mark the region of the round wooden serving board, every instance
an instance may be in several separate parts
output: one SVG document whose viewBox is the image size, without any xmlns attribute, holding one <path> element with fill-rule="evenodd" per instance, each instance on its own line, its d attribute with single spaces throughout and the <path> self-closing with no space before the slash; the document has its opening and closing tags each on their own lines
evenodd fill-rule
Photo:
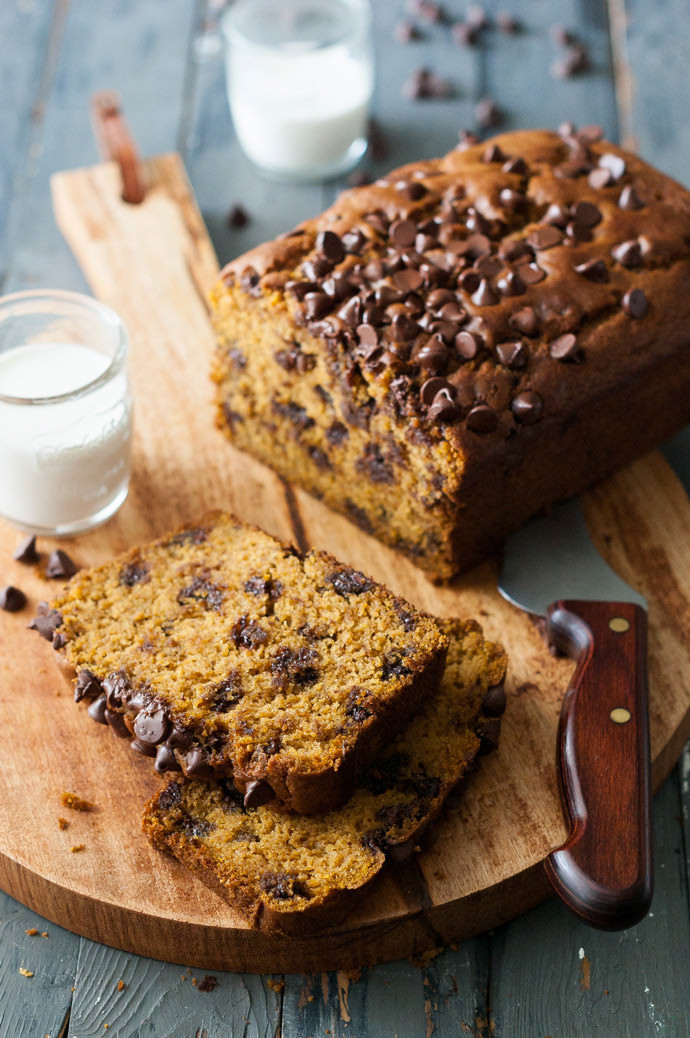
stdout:
<svg viewBox="0 0 690 1038">
<path fill-rule="evenodd" d="M 149 762 L 88 718 L 83 705 L 76 706 L 48 643 L 26 629 L 37 603 L 56 589 L 37 568 L 11 561 L 20 534 L 0 523 L 0 584 L 15 583 L 29 594 L 29 608 L 17 614 L 0 613 L 0 887 L 44 916 L 80 934 L 137 953 L 200 967 L 258 972 L 285 972 L 348 968 L 415 954 L 496 926 L 537 903 L 549 893 L 541 862 L 564 838 L 554 766 L 558 715 L 572 665 L 550 656 L 533 622 L 497 595 L 495 564 L 488 563 L 449 587 L 434 587 L 418 570 L 306 496 L 286 488 L 272 473 L 233 450 L 214 426 L 208 369 L 213 340 L 203 295 L 217 273 L 216 260 L 177 156 L 167 156 L 148 162 L 149 192 L 141 207 L 121 204 L 115 168 L 108 165 L 56 176 L 53 187 L 57 217 L 97 295 L 119 310 L 130 330 L 136 410 L 134 477 L 129 499 L 117 517 L 100 530 L 62 545 L 80 565 L 89 565 L 220 506 L 287 540 L 324 547 L 435 614 L 478 617 L 489 637 L 502 641 L 509 654 L 508 705 L 500 744 L 430 834 L 424 849 L 406 866 L 384 872 L 341 926 L 305 940 L 268 935 L 249 929 L 240 916 L 178 864 L 152 849 L 140 831 L 141 806 L 160 784 Z M 690 728 L 690 508 L 686 495 L 660 455 L 652 453 L 586 496 L 591 534 L 605 558 L 648 599 L 653 776 L 656 789 L 678 758 Z M 87 813 L 67 809 L 60 800 L 67 791 L 95 803 Z"/>
</svg>

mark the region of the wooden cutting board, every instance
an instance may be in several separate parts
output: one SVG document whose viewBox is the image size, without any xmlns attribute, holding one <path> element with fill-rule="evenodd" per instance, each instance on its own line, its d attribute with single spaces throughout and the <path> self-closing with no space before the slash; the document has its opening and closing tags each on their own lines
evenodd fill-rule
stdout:
<svg viewBox="0 0 690 1038">
<path fill-rule="evenodd" d="M 80 934 L 133 952 L 200 967 L 261 972 L 346 968 L 413 955 L 498 925 L 538 903 L 549 893 L 541 862 L 564 838 L 554 768 L 558 713 L 572 664 L 550 657 L 533 622 L 503 601 L 495 590 L 496 566 L 489 562 L 449 587 L 435 587 L 409 563 L 230 447 L 214 425 L 208 370 L 213 341 L 204 298 L 217 272 L 217 262 L 178 157 L 170 154 L 147 162 L 148 194 L 139 207 L 121 202 L 117 168 L 109 164 L 55 176 L 53 184 L 56 217 L 97 295 L 116 309 L 129 327 L 136 410 L 134 473 L 130 497 L 117 517 L 102 528 L 63 545 L 80 565 L 92 564 L 216 507 L 229 509 L 288 541 L 325 548 L 438 615 L 476 615 L 489 637 L 502 640 L 510 655 L 508 702 L 500 749 L 488 759 L 409 865 L 383 874 L 344 923 L 335 930 L 304 940 L 254 933 L 227 905 L 177 864 L 150 848 L 140 831 L 141 806 L 160 784 L 149 763 L 76 707 L 47 642 L 25 629 L 37 603 L 55 591 L 40 571 L 11 560 L 20 534 L 0 523 L 0 584 L 15 583 L 30 595 L 30 607 L 18 614 L 0 613 L 0 887 L 44 916 Z M 658 787 L 677 759 L 690 730 L 690 518 L 688 498 L 661 456 L 655 452 L 586 496 L 587 517 L 597 546 L 625 579 L 643 593 L 649 602 L 651 717 L 654 786 Z M 95 803 L 91 812 L 76 812 L 61 805 L 61 793 L 72 792 Z"/>
</svg>

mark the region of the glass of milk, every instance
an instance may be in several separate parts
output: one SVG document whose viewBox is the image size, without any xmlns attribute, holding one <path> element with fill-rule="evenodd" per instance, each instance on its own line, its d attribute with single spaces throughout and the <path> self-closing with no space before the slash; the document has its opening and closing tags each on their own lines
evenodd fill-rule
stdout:
<svg viewBox="0 0 690 1038">
<path fill-rule="evenodd" d="M 89 297 L 70 292 L 43 290 L 17 293 L 0 298 L 0 515 L 21 530 L 52 536 L 69 536 L 88 530 L 111 517 L 126 498 L 129 486 L 132 403 L 126 365 L 129 336 L 116 312 Z"/>
<path fill-rule="evenodd" d="M 361 159 L 367 147 L 367 124 L 374 82 L 374 68 L 369 0 L 234 0 L 223 18 L 228 98 L 237 138 L 248 157 L 264 173 L 278 179 L 302 181 L 334 176 L 349 170 Z"/>
</svg>

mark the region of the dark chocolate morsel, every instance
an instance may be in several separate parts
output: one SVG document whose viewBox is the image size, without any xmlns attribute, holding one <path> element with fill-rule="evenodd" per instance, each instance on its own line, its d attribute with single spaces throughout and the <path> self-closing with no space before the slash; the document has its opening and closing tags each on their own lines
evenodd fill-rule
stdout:
<svg viewBox="0 0 690 1038">
<path fill-rule="evenodd" d="M 329 260 L 336 265 L 344 258 L 345 252 L 341 239 L 337 234 L 330 230 L 324 230 L 318 234 L 316 241 L 316 248 Z"/>
<path fill-rule="evenodd" d="M 157 745 L 165 740 L 170 730 L 170 723 L 165 709 L 161 707 L 154 710 L 143 710 L 139 712 L 134 722 L 134 735 L 143 742 Z"/>
<path fill-rule="evenodd" d="M 641 319 L 648 313 L 649 307 L 648 301 L 644 292 L 638 288 L 634 288 L 626 292 L 622 300 L 622 308 L 627 315 L 634 319 Z"/>
<path fill-rule="evenodd" d="M 130 743 L 131 748 L 146 756 L 152 757 L 156 755 L 156 748 L 153 744 L 144 742 L 135 737 Z"/>
<path fill-rule="evenodd" d="M 527 360 L 527 355 L 525 347 L 521 341 L 508 341 L 497 344 L 495 348 L 498 358 L 503 365 L 513 370 L 525 368 Z"/>
<path fill-rule="evenodd" d="M 262 780 L 255 780 L 250 782 L 246 785 L 243 802 L 245 808 L 255 808 L 266 804 L 275 799 L 275 794 L 271 786 L 266 782 Z"/>
<path fill-rule="evenodd" d="M 481 733 L 480 747 L 479 751 L 480 755 L 484 755 L 494 750 L 498 744 L 501 723 L 499 718 L 491 718 L 484 726 Z"/>
<path fill-rule="evenodd" d="M 491 433 L 497 429 L 499 422 L 498 414 L 489 406 L 485 404 L 479 404 L 472 408 L 467 415 L 467 428 L 476 433 L 481 434 Z"/>
<path fill-rule="evenodd" d="M 160 773 L 171 771 L 181 771 L 180 766 L 176 758 L 174 752 L 166 745 L 162 744 L 157 746 L 156 751 L 155 770 Z"/>
<path fill-rule="evenodd" d="M 506 708 L 506 696 L 504 687 L 501 685 L 497 685 L 489 687 L 481 700 L 481 708 L 483 713 L 487 716 L 494 717 L 498 717 L 502 716 Z"/>
<path fill-rule="evenodd" d="M 74 701 L 78 702 L 85 698 L 93 699 L 102 694 L 103 691 L 100 683 L 93 673 L 87 669 L 83 669 L 78 673 L 74 688 Z"/>
<path fill-rule="evenodd" d="M 596 283 L 606 283 L 609 279 L 609 274 L 608 269 L 604 260 L 592 258 L 582 263 L 578 264 L 573 268 L 577 274 L 586 278 L 590 281 Z"/>
<path fill-rule="evenodd" d="M 20 589 L 12 585 L 9 585 L 0 589 L 0 609 L 11 613 L 18 612 L 25 607 L 27 600 L 25 593 Z"/>
<path fill-rule="evenodd" d="M 632 269 L 639 266 L 642 262 L 642 249 L 639 241 L 633 239 L 621 243 L 613 247 L 611 251 L 612 258 L 617 262 L 628 269 Z"/>
<path fill-rule="evenodd" d="M 192 778 L 206 779 L 212 777 L 212 770 L 209 766 L 207 760 L 206 755 L 201 747 L 194 747 L 183 757 L 182 768 L 185 775 Z"/>
<path fill-rule="evenodd" d="M 524 390 L 516 395 L 513 399 L 511 405 L 511 410 L 517 421 L 524 425 L 529 425 L 533 424 L 541 417 L 543 410 L 543 401 L 541 396 L 537 392 L 530 390 Z"/>
<path fill-rule="evenodd" d="M 131 738 L 131 733 L 125 721 L 124 715 L 120 713 L 111 711 L 106 708 L 105 713 L 105 721 L 111 728 L 116 736 L 123 738 Z"/>
<path fill-rule="evenodd" d="M 37 563 L 40 557 L 36 547 L 36 535 L 31 535 L 22 540 L 13 555 L 13 559 L 21 563 L 29 565 Z"/>
<path fill-rule="evenodd" d="M 45 603 L 39 603 L 36 617 L 29 623 L 29 629 L 35 630 L 45 639 L 52 642 L 56 630 L 62 623 L 62 616 L 59 611 L 52 609 Z"/>
<path fill-rule="evenodd" d="M 566 333 L 551 342 L 549 349 L 550 355 L 555 359 L 562 361 L 575 361 L 581 359 L 581 353 L 574 333 Z"/>
<path fill-rule="evenodd" d="M 624 210 L 637 210 L 644 207 L 644 203 L 631 185 L 626 185 L 622 190 L 618 200 L 618 207 Z"/>
<path fill-rule="evenodd" d="M 87 712 L 92 719 L 98 723 L 106 725 L 107 724 L 106 713 L 107 709 L 105 696 L 103 695 L 91 703 L 87 709 Z"/>
<path fill-rule="evenodd" d="M 45 577 L 49 579 L 68 579 L 76 573 L 78 568 L 68 554 L 61 549 L 56 549 L 50 553 L 46 566 L 45 573 Z"/>
<path fill-rule="evenodd" d="M 509 325 L 528 337 L 535 337 L 539 331 L 539 319 L 535 311 L 532 307 L 528 306 L 522 308 L 511 315 L 508 320 Z"/>
</svg>

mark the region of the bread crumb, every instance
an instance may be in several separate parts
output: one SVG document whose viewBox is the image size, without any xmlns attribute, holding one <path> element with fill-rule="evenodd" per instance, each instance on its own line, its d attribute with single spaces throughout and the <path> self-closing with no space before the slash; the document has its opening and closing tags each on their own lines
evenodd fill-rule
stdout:
<svg viewBox="0 0 690 1038">
<path fill-rule="evenodd" d="M 29 978 L 34 977 L 34 972 L 30 970 L 25 969 L 24 967 L 19 967 L 19 973 L 23 976 Z"/>
<path fill-rule="evenodd" d="M 267 986 L 275 993 L 279 993 L 284 990 L 285 984 L 284 980 L 279 980 L 267 979 Z"/>
<path fill-rule="evenodd" d="M 33 928 L 25 929 L 25 934 L 29 935 L 30 936 L 36 936 L 40 933 L 39 932 L 36 927 L 31 927 Z"/>
<path fill-rule="evenodd" d="M 42 933 L 41 931 L 41 937 L 44 938 L 48 938 L 49 935 L 47 931 L 43 931 Z"/>
<path fill-rule="evenodd" d="M 64 830 L 68 828 L 69 824 L 69 821 L 63 817 L 59 816 L 58 819 L 58 826 L 60 830 Z"/>
<path fill-rule="evenodd" d="M 80 844 L 76 845 L 72 845 L 69 850 L 73 853 L 77 853 L 81 852 L 85 850 L 85 845 L 83 844 Z"/>
<path fill-rule="evenodd" d="M 120 979 L 117 984 L 117 990 L 119 991 L 123 991 L 125 987 L 125 982 L 121 979 Z"/>
<path fill-rule="evenodd" d="M 214 990 L 217 984 L 217 980 L 215 976 L 211 975 L 205 975 L 197 985 L 197 990 L 201 992 L 210 992 Z M 268 981 L 270 987 L 270 980 L 269 982 Z"/>
<path fill-rule="evenodd" d="M 61 795 L 61 801 L 64 806 L 72 810 L 85 812 L 93 810 L 96 805 L 92 802 L 84 799 L 71 792 L 63 792 Z"/>
</svg>

